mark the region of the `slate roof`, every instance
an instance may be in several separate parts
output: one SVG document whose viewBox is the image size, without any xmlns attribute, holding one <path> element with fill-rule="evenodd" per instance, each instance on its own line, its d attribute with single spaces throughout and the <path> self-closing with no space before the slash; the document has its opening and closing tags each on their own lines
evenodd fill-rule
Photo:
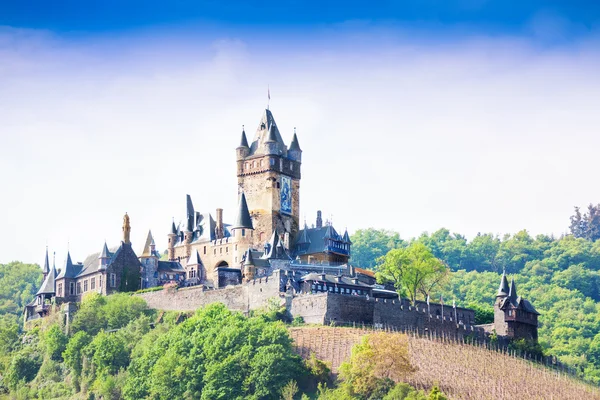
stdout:
<svg viewBox="0 0 600 400">
<path fill-rule="evenodd" d="M 247 202 L 244 193 L 242 192 L 239 199 L 237 215 L 233 225 L 232 224 L 232 229 L 237 229 L 242 228 L 249 229 L 253 229 L 252 220 L 248 208 Z"/>
<path fill-rule="evenodd" d="M 301 151 L 296 133 L 294 132 L 293 138 L 291 143 L 290 146 L 289 150 L 297 151 Z"/>
<path fill-rule="evenodd" d="M 158 272 L 164 272 L 181 273 L 185 273 L 185 270 L 179 262 L 175 261 L 160 261 L 159 259 L 158 264 Z"/>
<path fill-rule="evenodd" d="M 99 256 L 99 258 L 110 258 L 110 251 L 109 251 L 106 243 L 105 241 L 103 249 Z"/>
<path fill-rule="evenodd" d="M 45 260 L 43 268 L 43 272 L 44 274 L 48 274 L 50 271 L 48 253 L 48 247 L 46 247 Z"/>
<path fill-rule="evenodd" d="M 244 265 L 254 265 L 254 262 L 251 249 L 249 248 L 245 254 L 244 263 Z"/>
<path fill-rule="evenodd" d="M 73 264 L 71 259 L 70 252 L 68 252 L 64 267 L 61 270 L 56 279 L 67 278 L 74 278 L 80 273 L 83 266 L 82 264 Z M 98 255 L 100 253 L 96 253 L 96 260 Z"/>
<path fill-rule="evenodd" d="M 238 147 L 249 147 L 245 131 L 244 129 L 242 132 L 240 146 Z"/>
<path fill-rule="evenodd" d="M 152 235 L 150 229 L 142 252 L 142 253 L 140 257 L 150 257 L 155 256 L 159 257 L 160 256 L 156 254 L 156 252 L 152 253 L 152 246 L 156 246 Z"/>
<path fill-rule="evenodd" d="M 284 246 L 282 242 L 280 241 L 279 236 L 276 230 L 274 230 L 270 239 L 268 243 L 268 250 L 263 254 L 262 259 L 278 259 L 289 260 L 293 259 L 289 255 Z"/>
<path fill-rule="evenodd" d="M 513 278 L 511 282 L 509 291 L 508 296 L 501 300 L 499 307 L 503 310 L 508 308 L 521 309 L 534 314 L 541 315 L 537 311 L 529 301 L 517 295 L 516 286 Z M 503 283 L 506 278 L 503 273 Z M 501 284 L 501 290 L 502 288 L 502 282 Z"/>
<path fill-rule="evenodd" d="M 343 238 L 339 235 L 331 225 L 330 225 L 319 228 L 308 228 L 306 227 L 298 232 L 297 238 L 292 247 L 294 257 L 298 255 L 321 253 L 325 251 L 327 244 L 326 242 L 328 238 L 343 242 Z M 309 243 L 309 245 L 299 251 L 297 244 Z"/>
<path fill-rule="evenodd" d="M 52 269 L 51 269 L 46 277 L 37 293 L 37 295 L 46 294 L 51 294 L 51 295 L 55 294 L 55 280 L 57 275 L 57 271 L 54 265 Z"/>
<path fill-rule="evenodd" d="M 351 277 L 343 276 L 339 276 L 326 274 L 310 273 L 300 278 L 299 281 L 307 281 L 324 282 L 334 284 L 342 284 L 350 286 L 356 286 L 368 288 L 372 288 L 372 286 L 359 281 L 356 283 L 353 282 Z"/>
<path fill-rule="evenodd" d="M 259 123 L 259 125 L 252 143 L 250 146 L 250 151 L 249 155 L 259 154 L 263 154 L 263 144 L 269 140 L 269 138 L 279 144 L 278 149 L 280 154 L 286 155 L 286 147 L 270 110 L 266 109 L 263 114 Z"/>
<path fill-rule="evenodd" d="M 74 276 L 77 277 L 84 276 L 98 271 L 100 253 L 94 253 L 87 256 L 83 263 L 83 265 L 79 272 Z M 109 261 L 106 265 L 110 265 L 122 248 L 124 242 L 121 242 L 121 245 L 107 249 Z"/>
<path fill-rule="evenodd" d="M 187 261 L 186 265 L 203 265 L 198 250 L 195 250 L 195 252 L 192 252 L 188 260 Z"/>
<path fill-rule="evenodd" d="M 499 288 L 498 287 L 497 297 L 502 296 L 508 296 L 509 292 L 509 288 L 507 278 L 505 273 L 504 271 L 501 278 L 501 282 Z"/>
<path fill-rule="evenodd" d="M 347 243 L 352 244 L 352 243 L 349 236 L 347 229 L 346 229 L 342 238 L 343 241 Z"/>
</svg>

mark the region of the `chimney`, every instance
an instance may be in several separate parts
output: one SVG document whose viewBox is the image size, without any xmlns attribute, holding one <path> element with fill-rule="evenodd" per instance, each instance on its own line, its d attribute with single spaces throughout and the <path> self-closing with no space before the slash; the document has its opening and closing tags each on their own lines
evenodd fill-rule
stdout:
<svg viewBox="0 0 600 400">
<path fill-rule="evenodd" d="M 322 214 L 320 210 L 317 211 L 316 228 L 318 229 L 322 228 L 323 224 L 322 223 Z"/>
<path fill-rule="evenodd" d="M 217 208 L 216 211 L 216 224 L 215 231 L 216 239 L 220 239 L 224 237 L 223 220 L 223 209 L 221 208 Z"/>
</svg>

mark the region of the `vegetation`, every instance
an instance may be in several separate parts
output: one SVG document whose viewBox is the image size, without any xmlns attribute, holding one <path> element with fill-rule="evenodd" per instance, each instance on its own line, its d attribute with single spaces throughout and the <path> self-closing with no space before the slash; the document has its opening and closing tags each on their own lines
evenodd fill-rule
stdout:
<svg viewBox="0 0 600 400">
<path fill-rule="evenodd" d="M 382 387 L 389 391 L 382 397 L 372 397 L 387 399 L 410 399 L 447 398 L 469 400 L 492 399 L 600 399 L 600 389 L 583 383 L 557 371 L 524 360 L 505 353 L 497 353 L 482 347 L 453 342 L 440 338 L 435 340 L 395 333 L 383 333 L 391 342 L 408 343 L 408 358 L 412 372 L 398 375 L 403 377 L 390 389 L 390 382 L 379 381 L 379 385 L 371 385 L 374 391 Z M 364 352 L 365 335 L 373 334 L 373 330 L 335 327 L 301 327 L 289 330 L 300 353 L 313 355 L 331 365 L 332 371 L 339 371 L 341 376 L 348 377 L 341 372 L 346 366 L 356 360 L 355 354 Z M 363 385 L 352 388 L 347 386 L 358 381 L 350 376 L 350 380 L 344 380 L 337 387 L 321 391 L 330 396 L 325 399 L 352 399 L 361 397 L 348 397 L 347 390 L 353 390 L 355 394 Z M 430 394 L 420 393 L 412 388 L 427 388 Z M 370 362 L 378 363 L 378 357 Z M 367 373 L 376 369 L 366 369 Z M 384 375 L 374 375 L 384 379 Z M 370 381 L 363 378 L 360 382 Z M 436 387 L 444 393 L 439 393 Z"/>
<path fill-rule="evenodd" d="M 541 348 L 546 354 L 556 356 L 564 363 L 577 370 L 580 375 L 600 384 L 600 240 L 595 241 L 573 235 L 556 238 L 544 235 L 533 237 L 525 230 L 512 235 L 506 235 L 501 238 L 491 234 L 479 234 L 469 241 L 464 236 L 441 229 L 431 234 L 424 233 L 417 238 L 405 241 L 399 239 L 396 233 L 368 230 L 359 231 L 362 242 L 353 240 L 353 253 L 365 254 L 361 245 L 383 250 L 391 243 L 398 243 L 398 249 L 393 249 L 379 259 L 368 261 L 361 259 L 360 266 L 378 265 L 379 275 L 383 278 L 387 277 L 389 270 L 389 259 L 405 252 L 420 243 L 425 246 L 452 271 L 446 283 L 433 289 L 430 298 L 456 299 L 457 305 L 474 308 L 476 312 L 476 323 L 486 323 L 493 319 L 493 303 L 503 269 L 513 275 L 517 284 L 518 294 L 529 299 L 541 314 L 539 334 Z M 587 221 L 583 226 L 590 227 L 596 222 L 596 207 L 581 219 Z M 416 298 L 426 299 L 425 291 L 416 290 Z M 404 284 L 399 289 L 405 296 L 411 293 L 403 292 Z"/>
</svg>

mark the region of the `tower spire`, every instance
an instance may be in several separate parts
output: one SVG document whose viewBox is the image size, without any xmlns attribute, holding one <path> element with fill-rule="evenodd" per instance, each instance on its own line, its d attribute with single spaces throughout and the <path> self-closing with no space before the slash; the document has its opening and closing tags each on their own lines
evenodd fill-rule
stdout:
<svg viewBox="0 0 600 400">
<path fill-rule="evenodd" d="M 130 224 L 130 219 L 127 213 L 128 212 L 126 212 L 123 218 L 123 242 L 126 244 L 130 244 L 130 233 L 131 229 Z"/>
</svg>

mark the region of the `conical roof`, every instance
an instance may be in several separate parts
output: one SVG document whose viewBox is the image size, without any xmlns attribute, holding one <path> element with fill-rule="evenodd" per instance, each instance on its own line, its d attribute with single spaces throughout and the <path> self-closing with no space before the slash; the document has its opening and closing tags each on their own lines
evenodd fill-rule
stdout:
<svg viewBox="0 0 600 400">
<path fill-rule="evenodd" d="M 186 265 L 201 265 L 202 263 L 198 250 L 195 250 L 195 252 L 192 252 L 188 260 Z"/>
<path fill-rule="evenodd" d="M 54 295 L 55 293 L 55 281 L 57 273 L 56 268 L 53 266 L 44 280 L 40 288 L 37 293 L 37 295 L 45 294 Z"/>
<path fill-rule="evenodd" d="M 153 251 L 152 253 L 152 248 L 155 244 L 153 237 L 150 230 L 149 230 L 147 238 L 144 246 L 143 251 L 140 257 L 149 257 L 154 256 Z"/>
<path fill-rule="evenodd" d="M 327 239 L 338 239 L 339 237 L 338 233 L 336 232 L 331 223 L 327 225 L 327 227 L 324 238 Z"/>
<path fill-rule="evenodd" d="M 253 229 L 252 219 L 251 218 L 245 196 L 246 195 L 242 192 L 240 196 L 238 207 L 238 212 L 235 220 L 233 225 L 232 225 L 231 229 L 237 229 L 242 228 L 249 229 Z"/>
<path fill-rule="evenodd" d="M 45 260 L 43 268 L 43 274 L 45 275 L 49 273 L 50 271 L 49 261 L 48 254 L 48 247 L 46 246 Z"/>
<path fill-rule="evenodd" d="M 244 265 L 254 265 L 254 262 L 252 254 L 251 249 L 249 248 L 246 253 L 245 258 Z"/>
<path fill-rule="evenodd" d="M 300 233 L 300 235 L 298 241 L 295 243 L 300 244 L 310 244 L 311 242 L 311 241 L 308 235 L 308 229 L 306 225 L 306 223 L 304 228 Z"/>
<path fill-rule="evenodd" d="M 104 246 L 101 253 L 100 254 L 99 259 L 107 258 L 111 258 L 110 253 L 108 248 L 106 242 L 104 242 Z"/>
<path fill-rule="evenodd" d="M 505 297 L 509 295 L 509 287 L 507 279 L 505 272 L 504 271 L 501 278 L 501 282 L 497 293 L 497 297 Z"/>
<path fill-rule="evenodd" d="M 511 278 L 510 288 L 509 290 L 509 294 L 508 294 L 512 302 L 516 301 L 517 297 L 516 284 L 515 286 L 514 278 Z"/>
<path fill-rule="evenodd" d="M 352 244 L 351 240 L 350 239 L 347 229 L 346 229 L 343 236 L 343 241 L 347 243 Z"/>
<path fill-rule="evenodd" d="M 301 151 L 296 133 L 294 132 L 293 138 L 291 143 L 290 146 L 289 150 L 296 151 Z"/>
<path fill-rule="evenodd" d="M 244 129 L 242 132 L 240 146 L 238 147 L 249 147 L 245 131 Z"/>
<path fill-rule="evenodd" d="M 170 232 L 170 234 L 177 234 L 177 228 L 173 220 Z"/>
<path fill-rule="evenodd" d="M 277 137 L 274 124 L 269 127 L 268 136 L 266 142 L 277 142 Z"/>
<path fill-rule="evenodd" d="M 68 252 L 67 257 L 64 268 L 61 271 L 57 278 L 71 278 L 75 277 L 76 273 L 75 267 L 74 267 L 70 256 L 70 252 Z"/>
<path fill-rule="evenodd" d="M 188 232 L 193 232 L 194 230 L 194 223 L 195 213 L 191 197 L 188 193 L 186 196 L 186 209 L 187 223 L 186 227 Z"/>
</svg>

